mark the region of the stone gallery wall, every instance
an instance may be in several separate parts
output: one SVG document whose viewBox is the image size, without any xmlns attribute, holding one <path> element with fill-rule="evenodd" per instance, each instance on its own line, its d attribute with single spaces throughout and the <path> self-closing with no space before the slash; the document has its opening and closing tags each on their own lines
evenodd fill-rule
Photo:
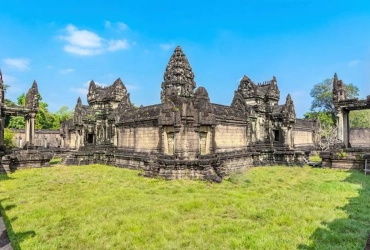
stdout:
<svg viewBox="0 0 370 250">
<path fill-rule="evenodd" d="M 370 147 L 370 129 L 368 128 L 351 128 L 350 131 L 350 143 L 352 147 Z"/>
<path fill-rule="evenodd" d="M 35 133 L 35 146 L 42 147 L 57 147 L 61 145 L 61 140 L 59 132 L 59 130 L 36 130 Z M 11 130 L 14 134 L 13 139 L 13 143 L 15 146 L 20 148 L 24 146 L 25 142 L 25 130 L 23 129 L 11 129 Z"/>
<path fill-rule="evenodd" d="M 153 152 L 153 151 L 157 152 L 159 148 L 158 147 L 160 139 L 159 128 L 157 127 L 137 127 L 125 128 L 121 127 L 117 129 L 118 137 L 118 147 L 124 149 L 130 150 L 134 150 L 138 152 Z"/>
<path fill-rule="evenodd" d="M 313 146 L 314 141 L 313 140 L 313 133 L 312 131 L 296 130 L 296 128 L 293 132 L 293 138 L 295 147 L 308 146 Z"/>
<path fill-rule="evenodd" d="M 294 127 L 293 134 L 293 144 L 295 148 L 300 149 L 310 149 L 314 148 L 314 144 L 316 137 L 318 134 L 320 128 L 320 124 L 318 120 L 312 120 L 296 119 L 296 123 Z"/>
<path fill-rule="evenodd" d="M 239 126 L 228 124 L 226 125 L 217 125 L 215 128 L 214 143 L 215 141 L 215 151 L 216 153 L 221 152 L 226 152 L 238 150 L 241 150 L 245 148 L 247 144 L 246 135 L 246 127 L 244 126 Z"/>
</svg>

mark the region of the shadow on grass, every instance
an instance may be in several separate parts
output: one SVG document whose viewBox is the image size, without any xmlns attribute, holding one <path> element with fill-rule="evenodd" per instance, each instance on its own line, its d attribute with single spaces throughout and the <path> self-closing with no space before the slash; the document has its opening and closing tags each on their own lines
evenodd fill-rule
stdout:
<svg viewBox="0 0 370 250">
<path fill-rule="evenodd" d="M 14 232 L 11 221 L 12 222 L 17 221 L 17 217 L 11 218 L 10 219 L 7 215 L 7 211 L 8 211 L 16 207 L 16 205 L 14 204 L 9 204 L 5 206 L 3 205 L 5 200 L 6 201 L 10 199 L 6 198 L 0 200 L 0 213 L 1 211 L 0 217 L 2 217 L 6 228 L 6 232 L 2 230 L 0 237 L 0 249 L 7 246 L 9 243 L 9 239 L 14 250 L 18 250 L 21 249 L 19 243 L 30 237 L 34 237 L 36 235 L 35 231 L 32 230 L 18 233 Z M 4 181 L 12 179 L 5 174 L 0 174 L 0 183 Z"/>
<path fill-rule="evenodd" d="M 370 230 L 370 176 L 366 176 L 361 172 L 357 171 L 353 171 L 350 176 L 343 181 L 360 185 L 357 197 L 350 198 L 348 204 L 341 208 L 348 216 L 347 218 L 336 219 L 330 222 L 323 222 L 322 224 L 323 228 L 319 228 L 310 236 L 310 240 L 312 240 L 312 244 L 308 245 L 299 244 L 298 249 L 303 249 L 307 250 L 316 249 L 364 249 Z"/>
</svg>

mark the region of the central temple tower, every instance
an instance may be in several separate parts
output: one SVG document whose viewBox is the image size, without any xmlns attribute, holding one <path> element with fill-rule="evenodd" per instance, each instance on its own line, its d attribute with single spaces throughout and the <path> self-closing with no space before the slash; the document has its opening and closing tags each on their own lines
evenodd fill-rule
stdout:
<svg viewBox="0 0 370 250">
<path fill-rule="evenodd" d="M 164 103 L 168 97 L 175 95 L 185 97 L 189 97 L 193 96 L 196 85 L 194 78 L 194 74 L 185 54 L 183 52 L 179 45 L 177 46 L 173 54 L 170 59 L 165 71 L 164 76 L 164 81 L 162 84 L 161 98 L 161 102 Z"/>
</svg>

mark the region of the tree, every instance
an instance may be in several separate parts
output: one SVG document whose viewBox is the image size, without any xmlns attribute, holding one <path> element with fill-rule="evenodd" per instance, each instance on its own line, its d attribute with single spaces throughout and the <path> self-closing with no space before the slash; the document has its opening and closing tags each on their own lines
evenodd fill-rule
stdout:
<svg viewBox="0 0 370 250">
<path fill-rule="evenodd" d="M 333 102 L 332 87 L 333 89 L 333 79 L 327 79 L 322 82 L 315 84 L 313 88 L 310 93 L 310 95 L 313 99 L 311 106 L 311 111 L 305 114 L 305 117 L 310 119 L 315 118 L 319 118 L 321 122 L 329 125 L 336 123 L 335 113 L 336 114 L 335 108 Z M 350 99 L 357 98 L 359 94 L 359 90 L 358 87 L 351 84 L 344 84 L 347 94 L 347 98 Z"/>
<path fill-rule="evenodd" d="M 359 110 L 357 111 L 351 111 L 349 114 L 349 120 L 350 128 L 370 128 L 370 110 Z"/>
<path fill-rule="evenodd" d="M 39 111 L 36 115 L 35 124 L 35 128 L 38 129 L 49 129 L 53 128 L 54 117 L 52 113 L 51 113 L 47 110 L 48 105 L 46 102 L 42 102 L 42 98 L 40 94 L 39 97 Z M 25 127 L 25 122 L 23 117 L 17 116 L 12 116 L 9 120 L 7 127 L 12 128 L 21 129 Z M 17 104 L 24 107 L 26 104 L 26 97 L 25 93 L 22 93 L 17 99 Z M 13 105 L 13 102 L 9 101 L 8 102 L 9 105 Z"/>
<path fill-rule="evenodd" d="M 25 121 L 24 117 L 20 116 L 12 116 L 10 119 L 8 125 L 7 123 L 7 128 L 21 129 L 25 128 Z"/>
<path fill-rule="evenodd" d="M 5 128 L 4 131 L 4 144 L 5 148 L 9 149 L 13 147 L 14 147 L 13 140 L 14 134 L 9 128 Z"/>
<path fill-rule="evenodd" d="M 321 124 L 320 132 L 318 130 L 318 139 L 315 145 L 323 151 L 330 149 L 336 142 L 337 133 L 336 120 L 336 112 L 333 101 L 332 89 L 333 87 L 333 79 L 327 79 L 322 82 L 314 85 L 313 89 L 311 90 L 310 94 L 313 99 L 310 111 L 303 115 L 305 119 L 319 119 Z M 350 112 L 350 116 L 349 120 L 350 124 L 350 127 L 370 127 L 370 111 L 365 110 L 365 111 Z M 347 94 L 347 98 L 350 99 L 357 98 L 359 94 L 359 88 L 351 84 L 344 84 Z"/>
<path fill-rule="evenodd" d="M 314 85 L 314 87 L 311 91 L 310 94 L 314 99 L 312 102 L 311 107 L 311 111 L 318 112 L 325 111 L 323 112 L 335 113 L 335 108 L 333 102 L 332 87 L 333 89 L 333 79 L 327 79 L 322 82 Z M 347 98 L 350 99 L 357 98 L 359 94 L 359 90 L 357 86 L 355 86 L 352 84 L 344 84 L 347 94 Z"/>
<path fill-rule="evenodd" d="M 54 113 L 54 116 L 53 129 L 58 129 L 60 128 L 60 124 L 64 119 L 68 120 L 68 119 L 72 118 L 73 114 L 73 111 L 71 110 L 69 110 L 68 106 L 62 106 L 59 110 Z"/>
</svg>

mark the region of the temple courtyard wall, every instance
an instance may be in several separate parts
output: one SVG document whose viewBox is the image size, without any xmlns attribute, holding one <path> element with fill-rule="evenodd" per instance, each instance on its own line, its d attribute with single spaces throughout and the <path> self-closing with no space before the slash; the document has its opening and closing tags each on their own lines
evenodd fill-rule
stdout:
<svg viewBox="0 0 370 250">
<path fill-rule="evenodd" d="M 349 140 L 352 147 L 362 147 L 360 148 L 366 147 L 370 148 L 370 129 L 368 128 L 351 128 L 349 138 L 350 136 L 350 140 Z"/>
<path fill-rule="evenodd" d="M 43 130 L 35 130 L 35 146 L 40 147 L 56 147 L 60 146 L 61 142 L 61 138 L 60 135 L 59 130 L 47 130 L 41 129 Z M 15 147 L 22 148 L 24 145 L 26 141 L 25 130 L 23 129 L 10 129 L 13 134 L 13 144 Z"/>
</svg>

